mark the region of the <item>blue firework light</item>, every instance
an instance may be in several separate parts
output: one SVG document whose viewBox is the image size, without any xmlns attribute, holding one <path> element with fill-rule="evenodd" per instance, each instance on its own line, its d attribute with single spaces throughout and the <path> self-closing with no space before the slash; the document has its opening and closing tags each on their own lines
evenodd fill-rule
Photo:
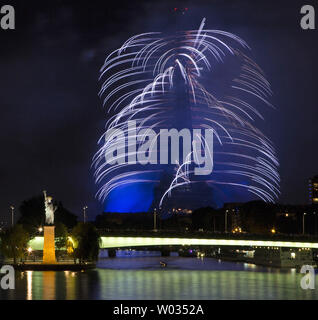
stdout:
<svg viewBox="0 0 318 320">
<path fill-rule="evenodd" d="M 141 190 L 140 184 L 144 184 L 145 189 L 153 188 L 160 182 L 160 174 L 173 166 L 173 175 L 166 189 L 161 192 L 160 207 L 174 191 L 183 186 L 203 182 L 211 187 L 223 201 L 258 198 L 272 203 L 279 195 L 278 161 L 272 143 L 255 125 L 256 121 L 263 120 L 262 108 L 273 107 L 268 98 L 272 95 L 270 85 L 261 69 L 248 55 L 250 49 L 246 42 L 234 34 L 225 31 L 205 29 L 205 18 L 197 30 L 177 32 L 172 35 L 165 35 L 159 32 L 150 32 L 131 37 L 118 49 L 108 55 L 102 68 L 100 77 L 102 84 L 99 94 L 108 113 L 105 133 L 99 140 L 100 148 L 94 158 L 96 182 L 100 187 L 97 195 L 102 202 L 114 196 L 118 199 L 118 193 L 138 185 L 137 190 Z M 198 155 L 193 150 L 180 162 L 165 165 L 153 162 L 145 164 L 134 161 L 147 140 L 149 129 L 157 132 L 161 128 L 173 128 L 210 129 L 213 133 L 213 150 L 208 146 L 203 135 L 199 140 L 202 153 L 211 159 L 212 169 L 208 175 L 195 176 L 193 162 Z M 111 164 L 106 161 L 106 155 L 113 154 L 120 142 L 126 151 L 124 156 L 117 156 L 117 162 Z M 137 134 L 134 140 L 127 138 L 134 130 Z M 152 145 L 151 151 L 156 153 L 161 151 Z M 130 127 L 131 120 L 136 124 L 136 128 Z M 113 135 L 105 135 L 112 130 Z M 118 135 L 119 130 L 125 135 Z"/>
</svg>

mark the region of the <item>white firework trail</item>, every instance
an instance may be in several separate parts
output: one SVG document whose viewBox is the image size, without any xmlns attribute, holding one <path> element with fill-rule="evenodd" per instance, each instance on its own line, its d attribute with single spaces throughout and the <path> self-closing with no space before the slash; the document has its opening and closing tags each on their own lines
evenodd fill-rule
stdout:
<svg viewBox="0 0 318 320">
<path fill-rule="evenodd" d="M 176 188 L 186 184 L 190 184 L 191 182 L 189 178 L 189 167 L 188 167 L 191 163 L 191 154 L 193 153 L 191 153 L 187 155 L 185 162 L 180 165 L 177 163 L 176 173 L 169 187 L 164 193 L 161 198 L 159 204 L 159 208 L 161 208 L 164 200 L 167 195 L 171 197 L 171 191 Z"/>
<path fill-rule="evenodd" d="M 248 191 L 265 201 L 274 202 L 279 194 L 279 184 L 280 180 L 277 168 L 279 164 L 271 141 L 253 125 L 256 118 L 263 120 L 262 114 L 258 109 L 259 105 L 272 106 L 268 99 L 272 94 L 270 85 L 260 67 L 243 52 L 250 50 L 248 44 L 236 35 L 225 31 L 205 29 L 205 17 L 198 30 L 185 31 L 166 36 L 159 32 L 151 32 L 133 36 L 119 48 L 108 55 L 100 71 L 101 88 L 99 94 L 109 115 L 105 130 L 119 129 L 129 135 L 128 121 L 134 120 L 137 125 L 139 146 L 142 144 L 149 128 L 172 128 L 175 120 L 175 88 L 177 84 L 176 76 L 180 75 L 184 86 L 188 91 L 192 128 L 212 129 L 219 146 L 214 150 L 203 150 L 216 158 L 223 157 L 225 161 L 214 161 L 214 170 L 204 181 L 212 185 L 226 185 Z M 115 164 L 109 165 L 104 156 L 111 153 L 116 141 L 106 136 L 106 131 L 99 141 L 101 147 L 94 157 L 96 183 L 101 185 L 97 195 L 102 202 L 114 188 L 129 184 L 158 182 L 152 178 L 154 172 L 160 171 L 159 167 L 139 165 L 141 169 L 136 169 L 137 165 L 126 160 L 126 156 L 137 156 L 138 152 L 129 140 L 124 142 L 128 152 Z M 209 82 L 208 77 L 213 77 L 216 67 L 221 64 L 226 68 L 228 57 L 234 58 L 241 71 L 230 82 L 229 89 L 231 94 L 221 96 L 204 84 Z M 186 161 L 177 167 L 176 174 L 168 189 L 161 197 L 160 205 L 173 189 L 184 184 L 192 183 L 190 165 L 196 154 L 188 154 Z M 238 179 L 247 179 L 249 184 L 237 183 Z"/>
</svg>

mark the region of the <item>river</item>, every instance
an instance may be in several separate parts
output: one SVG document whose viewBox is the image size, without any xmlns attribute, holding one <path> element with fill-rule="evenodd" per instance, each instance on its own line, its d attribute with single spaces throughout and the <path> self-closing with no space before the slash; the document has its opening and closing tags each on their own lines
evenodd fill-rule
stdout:
<svg viewBox="0 0 318 320">
<path fill-rule="evenodd" d="M 80 272 L 61 271 L 57 272 L 45 271 L 36 271 L 16 272 L 15 290 L 0 290 L 0 299 L 25 299 L 29 300 L 50 299 L 66 299 L 70 300 L 79 299 L 135 299 L 139 300 L 156 299 L 172 300 L 177 299 L 193 299 L 197 300 L 224 299 L 318 299 L 317 290 L 303 290 L 300 285 L 302 275 L 294 269 L 285 270 L 276 268 L 269 268 L 257 266 L 251 264 L 227 262 L 209 258 L 193 258 L 171 257 L 166 258 L 158 257 L 147 257 L 145 258 L 118 258 L 104 259 L 99 262 L 95 270 Z M 168 266 L 164 268 L 160 266 L 160 261 L 166 262 Z"/>
</svg>

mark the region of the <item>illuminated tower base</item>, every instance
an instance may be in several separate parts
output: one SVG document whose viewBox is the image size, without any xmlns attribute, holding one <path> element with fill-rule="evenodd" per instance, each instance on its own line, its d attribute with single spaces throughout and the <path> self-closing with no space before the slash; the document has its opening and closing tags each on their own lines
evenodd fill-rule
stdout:
<svg viewBox="0 0 318 320">
<path fill-rule="evenodd" d="M 56 263 L 55 250 L 55 226 L 44 226 L 44 238 L 43 257 L 43 264 L 54 264 Z"/>
</svg>

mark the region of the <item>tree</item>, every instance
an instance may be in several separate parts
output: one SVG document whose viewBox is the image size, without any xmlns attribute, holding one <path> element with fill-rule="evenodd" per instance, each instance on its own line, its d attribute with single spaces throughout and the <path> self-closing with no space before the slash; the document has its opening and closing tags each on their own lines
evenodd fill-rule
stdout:
<svg viewBox="0 0 318 320">
<path fill-rule="evenodd" d="M 39 226 L 44 225 L 45 221 L 45 211 L 44 198 L 41 194 L 41 196 L 36 196 L 29 199 L 23 201 L 19 208 L 20 213 L 20 217 L 17 223 L 23 225 L 23 228 L 28 231 L 31 235 L 35 235 Z"/>
<path fill-rule="evenodd" d="M 266 234 L 270 233 L 272 228 L 275 226 L 276 216 L 276 209 L 275 205 L 259 200 L 251 201 L 243 204 L 240 210 L 241 211 L 242 229 L 250 233 L 261 234 Z"/>
<path fill-rule="evenodd" d="M 11 228 L 6 230 L 1 236 L 1 251 L 3 255 L 7 258 L 13 258 L 15 264 L 19 258 L 24 259 L 27 248 L 28 243 L 30 239 L 29 233 L 25 230 L 21 224 L 17 224 Z"/>
<path fill-rule="evenodd" d="M 213 222 L 212 224 L 214 213 L 215 215 L 215 209 L 214 209 L 210 207 L 206 207 L 204 208 L 200 208 L 193 211 L 192 216 L 192 228 L 195 230 L 201 229 L 201 228 L 205 230 L 212 230 L 212 228 Z"/>
<path fill-rule="evenodd" d="M 55 245 L 57 256 L 58 258 L 60 255 L 60 251 L 62 248 L 66 248 L 67 244 L 68 236 L 68 231 L 65 225 L 60 222 L 57 222 L 55 225 Z"/>
<path fill-rule="evenodd" d="M 94 225 L 90 223 L 84 223 L 80 222 L 73 228 L 72 233 L 72 237 L 75 244 L 74 257 L 78 259 L 81 264 L 85 261 L 97 261 L 99 252 L 100 244 L 100 237 Z"/>
<path fill-rule="evenodd" d="M 149 230 L 153 228 L 153 214 L 148 212 L 130 213 L 117 213 L 105 212 L 100 215 L 96 216 L 95 222 L 96 228 L 120 229 L 134 229 L 138 228 L 143 229 L 149 229 Z"/>
<path fill-rule="evenodd" d="M 174 230 L 183 231 L 187 229 L 185 228 L 191 228 L 192 220 L 190 215 L 178 214 L 172 214 L 169 218 L 161 220 L 161 225 L 162 229 L 167 230 Z"/>
<path fill-rule="evenodd" d="M 77 223 L 78 217 L 63 206 L 62 202 L 59 202 L 57 206 L 57 209 L 54 216 L 55 222 L 59 222 L 63 224 L 68 228 L 70 229 L 74 227 Z"/>
</svg>

